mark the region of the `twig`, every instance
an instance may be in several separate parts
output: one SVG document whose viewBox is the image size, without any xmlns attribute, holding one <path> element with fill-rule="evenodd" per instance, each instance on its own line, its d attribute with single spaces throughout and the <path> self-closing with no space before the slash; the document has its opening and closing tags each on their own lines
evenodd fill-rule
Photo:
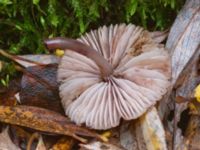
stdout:
<svg viewBox="0 0 200 150">
<path fill-rule="evenodd" d="M 39 134 L 36 132 L 32 134 L 28 142 L 26 150 L 31 150 L 32 143 L 33 143 L 35 139 L 36 141 L 39 137 Z"/>
<path fill-rule="evenodd" d="M 32 63 L 36 65 L 40 65 L 43 66 L 47 64 L 39 63 L 38 62 L 23 58 L 24 57 L 15 56 L 8 53 L 1 49 L 0 50 L 0 54 L 5 57 L 11 59 L 13 61 L 18 63 L 19 64 L 16 60 L 16 59 L 27 62 Z"/>
<path fill-rule="evenodd" d="M 173 102 L 174 108 L 174 116 L 173 125 L 173 129 L 172 144 L 172 150 L 175 150 L 176 136 L 177 125 L 176 112 L 176 99 L 175 101 L 176 95 L 176 89 L 174 89 L 174 91 L 172 95 Z"/>
</svg>

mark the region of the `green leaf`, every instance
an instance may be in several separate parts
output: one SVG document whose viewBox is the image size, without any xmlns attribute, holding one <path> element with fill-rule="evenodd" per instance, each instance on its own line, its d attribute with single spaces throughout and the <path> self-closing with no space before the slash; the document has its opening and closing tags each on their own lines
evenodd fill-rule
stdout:
<svg viewBox="0 0 200 150">
<path fill-rule="evenodd" d="M 56 15 L 51 15 L 50 17 L 51 23 L 54 27 L 58 27 L 57 26 L 59 22 L 58 17 Z"/>
<path fill-rule="evenodd" d="M 81 20 L 79 21 L 80 27 L 79 25 L 80 29 L 80 33 L 84 33 L 86 29 L 86 27 L 83 22 L 83 20 Z"/>
<path fill-rule="evenodd" d="M 175 7 L 175 2 L 176 4 L 175 0 L 171 0 L 171 3 L 170 4 L 172 9 L 176 8 Z"/>
<path fill-rule="evenodd" d="M 34 5 L 38 5 L 40 1 L 41 0 L 32 0 L 32 1 Z"/>
<path fill-rule="evenodd" d="M 97 18 L 100 17 L 99 10 L 98 12 L 98 7 L 96 3 L 94 3 L 90 6 L 89 11 L 89 15 L 93 17 L 93 18 Z"/>
<path fill-rule="evenodd" d="M 0 4 L 4 5 L 4 6 L 12 4 L 12 1 L 10 0 L 0 0 Z"/>
<path fill-rule="evenodd" d="M 126 19 L 129 23 L 130 17 L 132 17 L 134 15 L 137 9 L 138 1 L 136 0 L 130 0 L 130 1 L 126 3 Z"/>
<path fill-rule="evenodd" d="M 16 24 L 15 27 L 17 29 L 22 31 L 22 27 L 20 25 Z"/>
<path fill-rule="evenodd" d="M 46 26 L 45 22 L 45 18 L 44 20 L 43 16 L 40 17 L 40 22 L 45 29 L 45 24 Z"/>
<path fill-rule="evenodd" d="M 1 79 L 1 81 L 2 85 L 6 86 L 6 83 L 4 79 Z"/>
</svg>

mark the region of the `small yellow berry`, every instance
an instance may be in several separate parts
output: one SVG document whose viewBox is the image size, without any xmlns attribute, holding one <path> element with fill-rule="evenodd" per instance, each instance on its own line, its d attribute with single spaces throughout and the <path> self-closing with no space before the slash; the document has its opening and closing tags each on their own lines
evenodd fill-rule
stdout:
<svg viewBox="0 0 200 150">
<path fill-rule="evenodd" d="M 58 49 L 56 49 L 55 54 L 56 56 L 61 57 L 64 55 L 64 50 Z"/>
</svg>

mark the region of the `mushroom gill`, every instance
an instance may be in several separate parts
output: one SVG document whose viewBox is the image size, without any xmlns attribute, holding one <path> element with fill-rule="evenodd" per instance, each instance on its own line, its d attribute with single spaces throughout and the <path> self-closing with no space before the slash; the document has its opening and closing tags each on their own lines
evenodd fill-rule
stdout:
<svg viewBox="0 0 200 150">
<path fill-rule="evenodd" d="M 140 116 L 150 107 L 162 98 L 170 84 L 171 68 L 169 56 L 168 54 L 161 44 L 155 43 L 149 32 L 140 27 L 130 24 L 129 25 L 121 24 L 119 25 L 111 25 L 108 27 L 104 26 L 90 32 L 76 40 L 60 38 L 57 38 L 46 40 L 47 48 L 52 49 L 60 48 L 65 50 L 65 54 L 62 58 L 58 70 L 58 80 L 60 83 L 60 94 L 63 106 L 67 115 L 77 124 L 83 124 L 94 129 L 106 129 L 116 127 L 119 123 L 121 118 L 128 120 L 134 119 Z"/>
</svg>

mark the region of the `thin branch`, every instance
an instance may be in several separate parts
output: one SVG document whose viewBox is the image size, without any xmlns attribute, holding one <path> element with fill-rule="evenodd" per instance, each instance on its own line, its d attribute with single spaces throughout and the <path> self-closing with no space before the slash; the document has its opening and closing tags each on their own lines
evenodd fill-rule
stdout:
<svg viewBox="0 0 200 150">
<path fill-rule="evenodd" d="M 47 64 L 38 63 L 38 62 L 23 58 L 24 57 L 16 56 L 12 55 L 8 53 L 1 49 L 0 50 L 0 55 L 1 55 L 12 60 L 13 61 L 18 63 L 19 64 L 17 61 L 17 59 L 23 61 L 37 65 L 44 66 Z"/>
</svg>

